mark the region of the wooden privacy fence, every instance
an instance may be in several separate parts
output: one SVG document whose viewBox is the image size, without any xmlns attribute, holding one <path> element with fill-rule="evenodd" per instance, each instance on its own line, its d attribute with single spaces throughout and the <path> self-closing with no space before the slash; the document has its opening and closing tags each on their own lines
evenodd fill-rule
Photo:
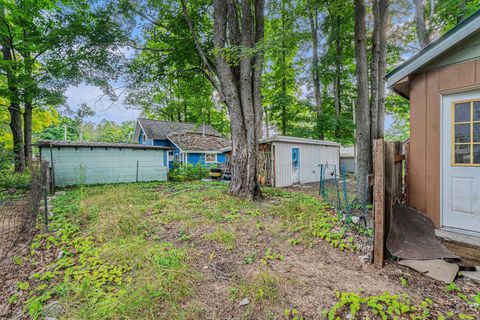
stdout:
<svg viewBox="0 0 480 320">
<path fill-rule="evenodd" d="M 404 173 L 408 167 L 408 162 L 404 160 L 408 159 L 408 143 L 405 148 L 400 141 L 386 141 L 377 138 L 374 142 L 374 192 L 373 196 L 374 206 L 374 254 L 373 261 L 376 266 L 383 267 L 385 255 L 385 245 L 391 225 L 393 210 L 393 206 L 397 200 L 403 202 L 407 199 L 405 197 L 406 182 Z"/>
</svg>

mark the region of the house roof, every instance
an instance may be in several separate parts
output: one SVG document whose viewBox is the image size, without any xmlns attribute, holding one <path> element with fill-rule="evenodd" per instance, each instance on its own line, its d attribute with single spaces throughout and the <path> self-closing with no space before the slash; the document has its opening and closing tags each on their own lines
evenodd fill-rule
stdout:
<svg viewBox="0 0 480 320">
<path fill-rule="evenodd" d="M 153 146 L 136 144 L 122 143 L 100 142 L 73 141 L 53 140 L 40 140 L 35 145 L 39 147 L 79 147 L 102 148 L 121 148 L 144 149 L 169 150 L 173 148 L 168 147 L 158 146 Z"/>
<path fill-rule="evenodd" d="M 170 135 L 177 133 L 193 132 L 194 133 L 203 133 L 203 130 L 205 130 L 205 134 L 215 136 L 221 136 L 211 125 L 207 124 L 201 124 L 185 122 L 178 122 L 164 121 L 142 118 L 138 118 L 138 121 L 141 127 L 148 138 L 153 139 L 166 139 Z"/>
<path fill-rule="evenodd" d="M 387 83 L 387 87 L 391 87 L 406 77 L 421 69 L 438 57 L 479 30 L 480 30 L 480 10 L 471 16 L 463 21 L 447 32 L 441 37 L 427 46 L 386 75 Z"/>
<path fill-rule="evenodd" d="M 186 152 L 197 151 L 219 151 L 224 148 L 230 145 L 230 141 L 220 136 L 207 134 L 188 132 L 181 133 L 177 133 L 166 136 L 172 143 L 182 150 Z"/>
</svg>

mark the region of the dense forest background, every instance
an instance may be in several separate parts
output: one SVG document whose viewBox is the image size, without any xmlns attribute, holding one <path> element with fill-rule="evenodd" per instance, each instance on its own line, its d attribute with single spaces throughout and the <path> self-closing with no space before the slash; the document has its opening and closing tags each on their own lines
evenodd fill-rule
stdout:
<svg viewBox="0 0 480 320">
<path fill-rule="evenodd" d="M 142 116 L 165 120 L 210 123 L 226 137 L 231 132 L 228 113 L 209 77 L 209 71 L 198 52 L 198 39 L 192 36 L 192 26 L 201 40 L 204 51 L 214 55 L 212 2 L 207 0 L 175 1 L 37 1 L 29 0 L 9 1 L 1 0 L 0 5 L 2 59 L 0 66 L 0 151 L 3 159 L 12 159 L 16 143 L 14 131 L 24 138 L 27 164 L 32 152 L 27 145 L 39 139 L 59 139 L 122 142 L 130 142 L 134 122 L 116 123 L 107 118 L 97 124 L 91 121 L 96 105 L 67 106 L 64 94 L 69 86 L 85 83 L 100 87 L 112 102 L 141 110 Z M 355 64 L 354 2 L 349 0 L 266 0 L 265 5 L 265 25 L 263 46 L 264 60 L 260 89 L 263 100 L 263 135 L 277 134 L 326 139 L 352 145 L 355 141 L 355 101 L 357 94 Z M 480 8 L 479 0 L 400 0 L 387 2 L 389 13 L 385 26 L 387 37 L 387 71 L 391 69 Z M 408 101 L 388 92 L 385 99 L 387 139 L 404 140 L 409 134 L 409 116 Z M 374 18 L 372 11 L 375 0 L 367 0 L 366 4 L 367 46 L 371 46 Z M 231 46 L 221 54 L 232 64 L 249 50 L 238 46 Z M 368 49 L 368 64 L 372 63 L 372 50 Z M 191 26 L 185 18 L 185 10 L 189 11 Z"/>
</svg>

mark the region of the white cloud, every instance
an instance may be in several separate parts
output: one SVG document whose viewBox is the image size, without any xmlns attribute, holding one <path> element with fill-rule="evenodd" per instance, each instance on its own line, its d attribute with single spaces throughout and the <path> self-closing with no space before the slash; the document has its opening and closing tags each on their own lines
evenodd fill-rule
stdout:
<svg viewBox="0 0 480 320">
<path fill-rule="evenodd" d="M 86 121 L 90 121 L 95 123 L 99 123 L 104 119 L 119 123 L 130 120 L 135 120 L 140 114 L 139 110 L 128 108 L 122 103 L 121 99 L 113 103 L 108 97 L 104 95 L 101 89 L 97 87 L 85 84 L 82 84 L 78 86 L 70 86 L 65 93 L 67 99 L 67 103 L 72 110 L 77 110 L 79 105 L 83 103 L 86 103 L 96 111 L 95 116 L 87 118 Z"/>
</svg>

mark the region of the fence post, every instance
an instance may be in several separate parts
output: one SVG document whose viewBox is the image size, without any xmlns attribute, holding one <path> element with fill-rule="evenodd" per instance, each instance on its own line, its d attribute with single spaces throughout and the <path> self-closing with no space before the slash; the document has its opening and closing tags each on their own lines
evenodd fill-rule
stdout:
<svg viewBox="0 0 480 320">
<path fill-rule="evenodd" d="M 139 162 L 137 159 L 136 166 L 136 182 L 138 182 L 138 174 L 139 166 Z"/>
<path fill-rule="evenodd" d="M 384 259 L 384 231 L 385 223 L 384 225 L 385 209 L 385 187 L 384 182 L 385 176 L 384 147 L 384 143 L 383 139 L 376 139 L 374 142 L 374 255 L 373 260 L 375 265 L 379 267 L 383 267 Z"/>
</svg>

